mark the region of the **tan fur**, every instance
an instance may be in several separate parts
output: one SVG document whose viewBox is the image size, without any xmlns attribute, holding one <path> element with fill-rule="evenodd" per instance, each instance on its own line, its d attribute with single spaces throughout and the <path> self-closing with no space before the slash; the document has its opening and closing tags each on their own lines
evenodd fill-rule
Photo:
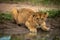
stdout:
<svg viewBox="0 0 60 40">
<path fill-rule="evenodd" d="M 35 28 L 40 28 L 46 31 L 49 31 L 49 29 L 46 25 L 46 21 L 45 23 L 47 16 L 48 18 L 48 13 L 38 12 L 34 12 L 33 10 L 29 9 L 23 8 L 19 10 L 15 8 L 12 12 L 13 17 L 16 21 L 17 24 L 25 24 L 28 29 L 32 32 L 37 32 L 37 29 Z"/>
<path fill-rule="evenodd" d="M 11 10 L 12 12 L 11 14 L 13 18 L 17 23 L 18 16 L 18 12 L 17 8 L 14 8 Z"/>
</svg>

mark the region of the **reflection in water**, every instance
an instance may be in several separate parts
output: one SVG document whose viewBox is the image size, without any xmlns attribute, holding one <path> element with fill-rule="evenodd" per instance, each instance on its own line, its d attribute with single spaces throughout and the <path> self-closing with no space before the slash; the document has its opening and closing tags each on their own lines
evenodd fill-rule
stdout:
<svg viewBox="0 0 60 40">
<path fill-rule="evenodd" d="M 0 40 L 54 40 L 52 39 L 53 35 L 51 36 L 50 32 L 45 32 L 33 33 L 29 32 L 29 33 L 17 34 L 11 34 L 10 36 L 6 36 L 4 35 L 0 36 Z"/>
<path fill-rule="evenodd" d="M 46 36 L 49 34 L 45 33 L 41 34 L 40 33 L 36 34 L 38 33 L 33 33 L 29 32 L 31 33 L 19 34 L 12 34 L 9 36 L 2 36 L 1 35 L 0 40 L 47 40 L 45 39 L 49 36 Z"/>
<path fill-rule="evenodd" d="M 22 32 L 17 34 L 16 35 L 17 31 L 14 35 L 11 31 L 11 34 L 7 33 L 8 34 L 10 35 L 4 35 L 2 34 L 7 34 L 5 33 L 4 32 L 0 34 L 0 40 L 60 40 L 60 27 L 58 30 L 57 28 L 49 32 L 45 32 L 41 30 L 40 30 L 36 33 L 27 32 L 29 33 L 25 32 L 27 33 L 22 33 Z M 18 30 L 18 32 L 19 32 L 19 31 Z M 23 30 L 23 32 L 24 32 L 24 31 Z"/>
<path fill-rule="evenodd" d="M 27 34 L 23 34 L 13 35 L 11 36 L 11 40 L 35 40 L 37 38 L 37 34 L 35 33 L 25 33 Z"/>
<path fill-rule="evenodd" d="M 20 34 L 16 35 L 11 35 L 11 40 L 46 40 L 48 39 L 46 38 L 50 36 L 46 33 L 45 35 L 45 33 L 40 35 L 40 32 L 39 34 L 35 33 L 28 33 L 24 34 Z"/>
<path fill-rule="evenodd" d="M 30 33 L 32 32 L 25 34 L 25 40 L 35 40 L 37 37 L 37 33 Z"/>
</svg>

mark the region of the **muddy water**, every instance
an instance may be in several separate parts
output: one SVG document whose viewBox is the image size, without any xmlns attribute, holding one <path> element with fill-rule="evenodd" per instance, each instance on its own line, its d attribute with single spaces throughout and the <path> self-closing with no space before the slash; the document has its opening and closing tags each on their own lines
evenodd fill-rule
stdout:
<svg viewBox="0 0 60 40">
<path fill-rule="evenodd" d="M 59 32 L 60 29 L 55 29 L 49 32 L 45 32 L 41 30 L 37 32 L 39 33 L 31 33 L 29 32 L 25 33 L 21 33 L 23 32 L 16 34 L 17 33 L 13 34 L 0 33 L 0 40 L 60 40 L 60 30 Z"/>
<path fill-rule="evenodd" d="M 0 40 L 48 40 L 49 36 L 48 34 L 39 34 L 31 33 L 28 33 L 24 34 L 18 34 L 6 35 L 0 35 Z"/>
</svg>

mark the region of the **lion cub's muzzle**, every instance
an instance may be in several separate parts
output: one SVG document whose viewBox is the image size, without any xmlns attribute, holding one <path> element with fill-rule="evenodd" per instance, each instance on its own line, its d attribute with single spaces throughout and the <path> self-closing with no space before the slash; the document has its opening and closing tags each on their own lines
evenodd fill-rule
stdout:
<svg viewBox="0 0 60 40">
<path fill-rule="evenodd" d="M 37 28 L 40 28 L 41 27 L 41 23 L 39 22 L 40 23 L 36 23 Z"/>
</svg>

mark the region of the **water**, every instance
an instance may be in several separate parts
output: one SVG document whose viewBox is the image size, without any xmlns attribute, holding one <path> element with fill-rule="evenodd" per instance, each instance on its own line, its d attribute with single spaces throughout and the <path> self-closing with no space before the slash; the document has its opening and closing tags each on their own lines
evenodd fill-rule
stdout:
<svg viewBox="0 0 60 40">
<path fill-rule="evenodd" d="M 39 30 L 38 33 L 33 33 L 29 32 L 23 33 L 23 31 L 21 31 L 21 33 L 18 32 L 16 33 L 17 32 L 13 33 L 15 31 L 11 32 L 10 31 L 7 33 L 4 32 L 0 33 L 0 40 L 60 40 L 60 30 L 59 32 L 60 29 L 57 29 L 57 28 L 49 32 L 44 32 L 46 31 Z M 6 31 L 6 30 L 5 29 L 5 31 Z M 1 31 L 0 30 L 0 32 L 1 32 Z M 9 35 L 9 33 L 10 33 L 10 34 Z"/>
<path fill-rule="evenodd" d="M 0 37 L 0 40 L 10 40 L 11 36 L 2 36 L 4 37 Z"/>
<path fill-rule="evenodd" d="M 24 34 L 18 34 L 6 35 L 2 35 L 0 36 L 0 40 L 44 40 L 48 38 L 46 37 L 50 37 L 48 35 L 44 34 L 40 35 L 42 36 L 35 34 L 37 33 L 28 33 Z"/>
</svg>

